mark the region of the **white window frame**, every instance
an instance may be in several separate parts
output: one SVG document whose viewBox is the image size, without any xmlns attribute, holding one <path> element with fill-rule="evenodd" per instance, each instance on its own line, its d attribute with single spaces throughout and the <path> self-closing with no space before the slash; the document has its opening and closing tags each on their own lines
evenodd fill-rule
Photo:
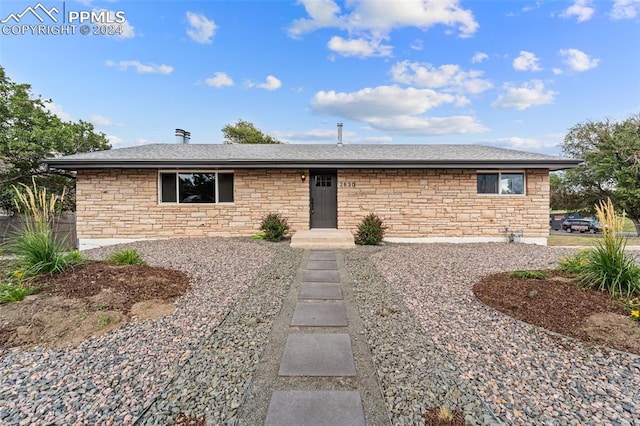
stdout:
<svg viewBox="0 0 640 426">
<path fill-rule="evenodd" d="M 476 170 L 476 195 L 481 196 L 506 196 L 511 197 L 526 196 L 527 192 L 527 175 L 526 170 Z M 504 194 L 500 192 L 500 185 L 502 174 L 523 174 L 523 194 Z M 498 174 L 498 193 L 477 193 L 477 179 L 479 174 Z"/>
<path fill-rule="evenodd" d="M 236 200 L 235 191 L 236 180 L 235 175 L 235 170 L 213 170 L 191 169 L 164 169 L 158 170 L 157 177 L 157 200 L 159 205 L 178 205 L 182 206 L 207 205 L 209 206 L 214 205 L 234 205 Z M 162 202 L 162 183 L 161 174 L 175 173 L 177 175 L 181 173 L 200 173 L 215 174 L 215 183 L 214 190 L 215 199 L 219 200 L 218 174 L 230 174 L 234 175 L 233 186 L 233 202 L 221 202 L 217 201 L 213 203 L 179 203 L 179 179 L 176 179 L 176 202 Z"/>
</svg>

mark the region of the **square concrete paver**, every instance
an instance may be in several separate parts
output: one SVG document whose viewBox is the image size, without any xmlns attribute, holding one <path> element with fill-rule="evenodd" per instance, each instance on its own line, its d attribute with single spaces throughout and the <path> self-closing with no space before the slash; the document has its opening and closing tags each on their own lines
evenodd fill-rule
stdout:
<svg viewBox="0 0 640 426">
<path fill-rule="evenodd" d="M 338 270 L 308 270 L 304 272 L 303 282 L 317 282 L 340 283 L 340 278 Z"/>
<path fill-rule="evenodd" d="M 303 284 L 300 289 L 298 297 L 301 299 L 324 300 L 343 300 L 341 285 L 337 284 L 315 284 L 311 283 L 309 284 Z"/>
<path fill-rule="evenodd" d="M 348 334 L 290 333 L 287 339 L 281 361 L 279 372 L 279 376 L 356 376 L 356 371 L 350 337 Z"/>
<path fill-rule="evenodd" d="M 307 263 L 307 270 L 337 270 L 337 262 L 335 261 L 325 261 L 313 260 L 309 260 Z"/>
<path fill-rule="evenodd" d="M 269 406 L 265 425 L 274 426 L 317 426 L 322 425 L 345 426 L 364 426 L 366 423 L 360 393 L 356 391 L 308 391 L 292 390 L 290 391 L 274 391 Z"/>
<path fill-rule="evenodd" d="M 327 303 L 317 302 L 297 302 L 290 326 L 312 326 L 343 327 L 348 325 L 347 320 L 345 307 L 343 304 L 334 302 Z"/>
<path fill-rule="evenodd" d="M 326 250 L 315 250 L 310 252 L 309 260 L 333 261 L 337 260 L 336 259 L 336 256 L 334 251 Z"/>
</svg>

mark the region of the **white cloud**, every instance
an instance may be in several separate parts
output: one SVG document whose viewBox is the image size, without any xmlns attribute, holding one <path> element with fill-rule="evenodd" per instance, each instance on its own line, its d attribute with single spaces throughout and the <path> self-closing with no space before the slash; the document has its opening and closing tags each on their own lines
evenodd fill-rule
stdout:
<svg viewBox="0 0 640 426">
<path fill-rule="evenodd" d="M 423 40 L 417 39 L 410 44 L 410 48 L 413 50 L 419 51 L 423 50 L 424 46 Z"/>
<path fill-rule="evenodd" d="M 478 122 L 474 117 L 468 116 L 434 117 L 398 116 L 400 117 L 381 118 L 370 121 L 369 123 L 372 128 L 410 136 L 427 136 L 432 135 L 463 134 L 480 133 L 488 130 L 485 126 Z"/>
<path fill-rule="evenodd" d="M 234 84 L 233 79 L 227 74 L 223 72 L 217 72 L 211 77 L 206 79 L 205 82 L 209 86 L 218 88 L 228 86 L 233 86 Z"/>
<path fill-rule="evenodd" d="M 187 35 L 194 41 L 201 44 L 209 44 L 211 43 L 217 27 L 213 20 L 208 19 L 204 14 L 199 14 L 187 11 L 186 15 L 189 26 L 187 29 Z"/>
<path fill-rule="evenodd" d="M 314 112 L 367 123 L 371 128 L 395 133 L 411 135 L 456 134 L 481 132 L 487 129 L 471 117 L 467 116 L 445 117 L 427 117 L 422 115 L 431 109 L 446 104 L 459 104 L 464 97 L 443 93 L 430 89 L 404 88 L 397 86 L 378 86 L 349 93 L 330 91 L 317 92 L 311 102 L 311 107 Z"/>
<path fill-rule="evenodd" d="M 371 41 L 387 39 L 392 30 L 405 27 L 415 27 L 425 30 L 435 25 L 443 25 L 457 28 L 461 37 L 470 37 L 476 32 L 479 26 L 470 10 L 462 8 L 459 4 L 459 0 L 414 0 L 392 1 L 368 0 L 346 1 L 344 12 L 334 0 L 300 0 L 299 3 L 303 5 L 308 16 L 292 22 L 287 31 L 290 36 L 296 38 L 321 28 L 334 28 L 345 31 L 349 34 L 350 40 L 332 38 L 334 47 L 338 48 L 340 52 L 355 49 L 359 51 L 366 50 L 366 46 L 345 46 L 343 42 L 336 46 L 341 40 L 345 42 L 354 41 L 367 41 L 369 46 L 379 46 Z M 386 56 L 386 52 L 382 55 L 378 47 L 376 56 Z M 388 49 L 390 53 L 391 46 L 381 46 Z M 356 55 L 363 57 L 372 55 Z"/>
<path fill-rule="evenodd" d="M 267 90 L 272 91 L 279 89 L 282 85 L 281 81 L 277 78 L 271 75 L 267 75 L 265 83 L 256 83 L 252 81 L 247 81 L 247 87 L 253 87 Z"/>
<path fill-rule="evenodd" d="M 106 135 L 106 137 L 112 147 L 112 148 L 116 148 L 126 146 L 127 144 L 125 140 L 117 136 L 113 135 Z"/>
<path fill-rule="evenodd" d="M 552 70 L 553 74 L 558 75 L 564 74 L 563 73 L 562 69 L 558 68 L 553 68 Z"/>
<path fill-rule="evenodd" d="M 526 150 L 547 151 L 551 148 L 556 148 L 562 140 L 562 136 L 558 137 L 557 135 L 551 135 L 540 138 L 508 137 L 485 140 L 482 143 L 513 149 L 522 150 Z"/>
<path fill-rule="evenodd" d="M 544 83 L 539 80 L 530 80 L 519 87 L 515 87 L 505 83 L 505 92 L 499 96 L 497 100 L 492 103 L 492 107 L 497 108 L 514 108 L 519 110 L 523 110 L 535 106 L 552 103 L 556 93 L 550 90 L 545 90 Z"/>
<path fill-rule="evenodd" d="M 304 6 L 309 18 L 302 18 L 294 21 L 288 30 L 288 34 L 293 37 L 298 37 L 305 33 L 311 32 L 317 29 L 327 27 L 332 27 L 345 28 L 346 24 L 343 19 L 337 16 L 340 11 L 340 7 L 332 0 L 300 0 L 299 2 Z"/>
<path fill-rule="evenodd" d="M 520 51 L 520 55 L 513 60 L 513 68 L 518 71 L 541 71 L 542 69 L 539 65 L 539 58 L 534 54 L 530 52 L 526 51 Z"/>
<path fill-rule="evenodd" d="M 390 56 L 392 51 L 392 46 L 381 44 L 381 40 L 366 39 L 362 38 L 346 40 L 338 36 L 333 36 L 330 40 L 327 45 L 329 49 L 343 56 L 370 57 L 379 57 Z"/>
<path fill-rule="evenodd" d="M 614 19 L 633 19 L 640 14 L 640 0 L 614 0 L 614 2 L 610 15 Z"/>
<path fill-rule="evenodd" d="M 480 52 L 476 52 L 472 58 L 471 61 L 473 63 L 480 63 L 489 58 L 489 57 L 486 53 Z"/>
<path fill-rule="evenodd" d="M 314 129 L 302 131 L 275 131 L 271 134 L 278 139 L 290 143 L 337 143 L 337 130 L 335 129 Z M 393 138 L 389 136 L 362 136 L 352 131 L 343 131 L 343 142 L 347 144 L 385 144 L 393 142 Z"/>
<path fill-rule="evenodd" d="M 114 124 L 110 118 L 97 114 L 93 114 L 88 117 L 88 121 L 94 125 L 100 127 L 109 127 L 114 126 Z"/>
<path fill-rule="evenodd" d="M 564 57 L 563 61 L 572 71 L 577 72 L 583 72 L 593 68 L 597 67 L 599 63 L 599 59 L 593 58 L 581 51 L 577 49 L 565 49 L 559 51 L 560 56 Z"/>
<path fill-rule="evenodd" d="M 449 64 L 436 67 L 427 63 L 423 64 L 414 62 L 404 61 L 396 64 L 391 68 L 392 77 L 395 82 L 429 88 L 443 88 L 463 93 L 470 93 L 475 94 L 480 93 L 493 87 L 492 82 L 480 78 L 484 72 L 475 70 L 464 71 L 457 65 Z"/>
<path fill-rule="evenodd" d="M 592 17 L 596 10 L 591 6 L 591 0 L 575 0 L 573 4 L 566 9 L 560 16 L 566 18 L 576 17 L 578 23 L 588 21 Z"/>
<path fill-rule="evenodd" d="M 124 71 L 130 68 L 134 68 L 138 73 L 143 74 L 171 74 L 174 69 L 172 66 L 164 65 L 157 65 L 152 63 L 144 64 L 136 60 L 129 60 L 116 62 L 108 59 L 105 63 L 108 67 L 116 68 L 122 71 Z"/>
<path fill-rule="evenodd" d="M 45 110 L 56 116 L 63 121 L 69 121 L 72 119 L 71 115 L 64 111 L 61 105 L 57 104 L 53 102 L 44 102 L 44 110 Z"/>
<path fill-rule="evenodd" d="M 456 97 L 449 94 L 442 94 L 430 89 L 401 88 L 397 86 L 379 86 L 374 88 L 367 88 L 351 93 L 328 91 L 321 91 L 316 93 L 311 102 L 312 109 L 317 113 L 339 116 L 359 121 L 367 121 L 376 117 L 380 117 L 421 114 L 432 108 L 448 103 L 456 102 Z"/>
</svg>

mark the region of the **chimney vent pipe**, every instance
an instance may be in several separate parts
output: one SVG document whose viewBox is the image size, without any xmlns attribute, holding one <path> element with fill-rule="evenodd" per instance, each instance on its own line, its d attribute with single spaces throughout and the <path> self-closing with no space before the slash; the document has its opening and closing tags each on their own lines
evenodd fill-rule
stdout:
<svg viewBox="0 0 640 426">
<path fill-rule="evenodd" d="M 343 124 L 344 123 L 341 122 L 337 123 L 338 133 L 338 138 L 337 145 L 339 146 L 343 146 L 342 135 Z"/>
</svg>

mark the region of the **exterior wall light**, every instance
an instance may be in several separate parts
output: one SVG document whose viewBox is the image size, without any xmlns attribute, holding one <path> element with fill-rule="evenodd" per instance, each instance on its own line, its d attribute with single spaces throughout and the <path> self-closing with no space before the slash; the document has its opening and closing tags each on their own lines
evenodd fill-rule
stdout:
<svg viewBox="0 0 640 426">
<path fill-rule="evenodd" d="M 306 176 L 304 172 L 302 172 L 300 176 L 302 182 L 305 182 L 306 180 Z"/>
</svg>

